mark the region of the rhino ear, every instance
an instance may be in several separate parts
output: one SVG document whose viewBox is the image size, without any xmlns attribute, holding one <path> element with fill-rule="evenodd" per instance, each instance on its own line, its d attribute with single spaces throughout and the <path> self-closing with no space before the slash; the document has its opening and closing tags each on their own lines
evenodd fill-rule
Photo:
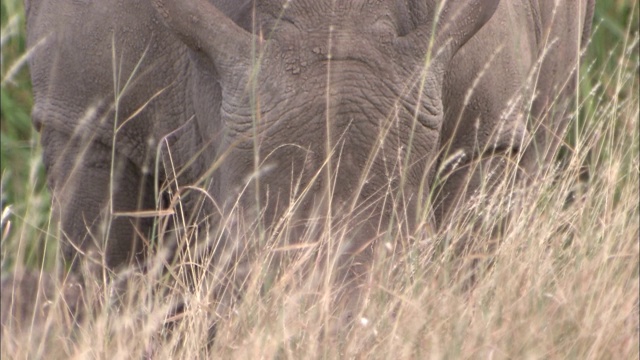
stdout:
<svg viewBox="0 0 640 360">
<path fill-rule="evenodd" d="M 419 47 L 422 51 L 427 50 L 440 59 L 447 63 L 464 44 L 479 31 L 493 15 L 496 10 L 500 0 L 428 0 L 426 6 L 426 21 L 403 39 L 404 46 Z"/>
<path fill-rule="evenodd" d="M 250 54 L 252 34 L 241 28 L 216 7 L 206 0 L 151 0 L 158 13 L 168 27 L 188 46 L 194 50 L 203 52 L 211 59 L 218 69 L 222 72 L 250 59 Z"/>
<path fill-rule="evenodd" d="M 444 46 L 450 47 L 451 57 L 472 37 L 489 21 L 495 12 L 499 4 L 500 0 L 444 0 L 442 6 L 438 6 L 440 10 L 436 27 L 435 42 L 436 48 Z"/>
</svg>

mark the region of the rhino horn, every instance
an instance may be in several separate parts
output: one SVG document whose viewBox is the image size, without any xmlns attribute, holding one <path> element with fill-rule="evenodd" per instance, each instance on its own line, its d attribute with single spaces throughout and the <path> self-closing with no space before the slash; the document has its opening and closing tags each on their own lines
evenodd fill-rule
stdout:
<svg viewBox="0 0 640 360">
<path fill-rule="evenodd" d="M 229 68 L 234 64 L 250 61 L 252 34 L 243 29 L 207 0 L 153 0 L 153 4 L 160 16 L 168 27 L 173 30 L 180 39 L 188 46 L 197 51 L 203 51 L 213 62 L 219 71 Z"/>
</svg>

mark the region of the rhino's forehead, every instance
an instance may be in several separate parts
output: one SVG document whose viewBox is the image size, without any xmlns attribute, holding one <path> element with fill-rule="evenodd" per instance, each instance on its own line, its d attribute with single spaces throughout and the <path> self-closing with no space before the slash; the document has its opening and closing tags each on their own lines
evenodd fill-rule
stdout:
<svg viewBox="0 0 640 360">
<path fill-rule="evenodd" d="M 344 29 L 359 31 L 382 19 L 394 27 L 398 34 L 402 36 L 408 33 L 418 25 L 433 16 L 433 1 L 420 0 L 270 0 L 255 0 L 255 13 L 263 30 L 273 29 L 283 22 L 292 23 L 299 29 L 310 33 L 326 31 L 331 25 L 338 32 Z"/>
<path fill-rule="evenodd" d="M 408 6 L 408 0 L 392 0 L 382 1 L 360 0 L 256 0 L 256 9 L 260 12 L 277 18 L 283 16 L 295 21 L 319 21 L 326 22 L 327 18 L 338 20 L 342 18 L 365 18 L 373 16 L 377 14 L 389 14 L 399 8 L 404 8 Z"/>
<path fill-rule="evenodd" d="M 359 0 L 257 0 L 255 1 L 257 8 L 277 10 L 288 9 L 295 11 L 302 11 L 306 12 L 313 11 L 325 11 L 334 9 L 355 10 L 363 10 L 369 8 L 374 8 L 379 7 L 382 5 L 397 2 L 405 2 L 405 0 L 383 1 Z"/>
</svg>

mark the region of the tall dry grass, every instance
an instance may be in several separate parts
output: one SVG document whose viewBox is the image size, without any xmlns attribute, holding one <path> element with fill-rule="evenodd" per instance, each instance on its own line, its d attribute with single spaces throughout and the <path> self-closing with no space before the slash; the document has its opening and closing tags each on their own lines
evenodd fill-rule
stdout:
<svg viewBox="0 0 640 360">
<path fill-rule="evenodd" d="M 281 239 L 291 226 L 287 215 L 280 221 L 281 231 L 272 235 L 248 223 L 224 228 L 236 231 L 243 262 L 237 263 L 234 251 L 219 253 L 216 258 L 198 258 L 199 263 L 216 262 L 215 267 L 194 266 L 195 252 L 185 252 L 169 265 L 162 253 L 156 254 L 146 274 L 124 272 L 111 282 L 89 281 L 81 299 L 70 278 L 64 283 L 54 280 L 56 231 L 48 222 L 47 196 L 38 183 L 40 167 L 37 145 L 29 146 L 25 153 L 30 183 L 17 185 L 10 167 L 3 164 L 2 245 L 3 309 L 20 309 L 23 301 L 37 300 L 35 313 L 26 312 L 26 322 L 8 324 L 2 330 L 1 358 L 173 358 L 459 358 L 537 358 L 624 359 L 639 358 L 639 196 L 640 148 L 637 7 L 615 46 L 597 57 L 587 57 L 580 76 L 580 91 L 568 135 L 557 165 L 526 189 L 518 189 L 518 205 L 510 207 L 510 220 L 497 235 L 488 229 L 501 222 L 506 199 L 514 189 L 507 187 L 476 211 L 472 222 L 462 218 L 439 232 L 425 231 L 411 238 L 382 238 L 365 286 L 366 301 L 361 310 L 351 314 L 352 327 L 336 326 L 335 318 L 343 316 L 332 299 L 335 294 L 322 261 L 332 261 L 330 244 L 342 242 L 340 227 L 331 232 L 309 232 L 303 246 L 284 246 Z M 476 244 L 488 244 L 462 256 L 453 249 L 456 239 L 466 235 L 479 219 L 488 231 L 473 230 Z M 7 78 L 11 73 L 3 61 L 3 100 L 13 89 Z M 184 243 L 193 243 L 194 232 L 171 233 Z M 607 22 L 596 22 L 594 42 L 606 31 Z M 72 314 L 77 302 L 88 309 L 77 319 Z M 3 136 L 11 113 L 3 109 Z M 28 286 L 18 286 L 12 274 L 19 274 Z M 20 9 L 13 3 L 3 2 L 3 9 Z M 215 322 L 215 339 L 210 343 L 211 325 Z M 162 229 L 170 218 L 160 218 L 158 227 Z M 183 304 L 183 312 L 174 313 L 175 304 Z M 232 213 L 226 224 L 239 223 Z M 236 292 L 242 292 L 242 300 L 235 301 Z M 6 292 L 14 286 L 22 291 Z"/>
</svg>

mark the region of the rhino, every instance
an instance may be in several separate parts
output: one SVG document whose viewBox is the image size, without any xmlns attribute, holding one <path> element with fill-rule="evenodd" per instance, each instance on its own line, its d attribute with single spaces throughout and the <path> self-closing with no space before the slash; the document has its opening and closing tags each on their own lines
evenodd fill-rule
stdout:
<svg viewBox="0 0 640 360">
<path fill-rule="evenodd" d="M 63 258 L 74 270 L 87 263 L 98 263 L 113 271 L 144 259 L 157 218 L 168 208 L 183 223 L 197 224 L 197 232 L 216 227 L 232 211 L 272 232 L 286 213 L 299 227 L 298 236 L 318 218 L 324 226 L 348 229 L 347 240 L 341 250 L 350 272 L 362 274 L 356 265 L 369 262 L 376 240 L 389 231 L 411 236 L 425 227 L 442 228 L 487 180 L 488 173 L 499 179 L 510 163 L 518 163 L 517 181 L 525 182 L 548 165 L 562 135 L 576 88 L 580 54 L 589 37 L 595 0 L 560 1 L 544 0 L 499 1 L 495 0 L 325 0 L 303 1 L 267 0 L 184 0 L 122 1 L 30 0 L 26 2 L 29 61 L 34 94 L 33 123 L 40 133 L 48 184 L 53 194 L 52 209 L 60 227 Z"/>
</svg>

